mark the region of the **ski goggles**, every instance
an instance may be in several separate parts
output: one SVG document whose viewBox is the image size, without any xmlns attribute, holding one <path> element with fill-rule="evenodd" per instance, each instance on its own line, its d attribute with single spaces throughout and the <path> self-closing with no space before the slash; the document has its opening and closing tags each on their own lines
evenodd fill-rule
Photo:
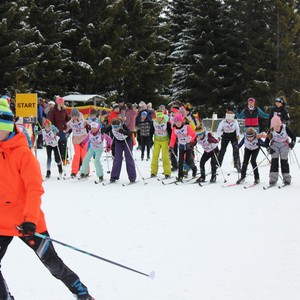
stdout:
<svg viewBox="0 0 300 300">
<path fill-rule="evenodd" d="M 276 102 L 282 103 L 283 105 L 283 100 L 280 98 L 276 98 L 275 101 Z"/>
</svg>

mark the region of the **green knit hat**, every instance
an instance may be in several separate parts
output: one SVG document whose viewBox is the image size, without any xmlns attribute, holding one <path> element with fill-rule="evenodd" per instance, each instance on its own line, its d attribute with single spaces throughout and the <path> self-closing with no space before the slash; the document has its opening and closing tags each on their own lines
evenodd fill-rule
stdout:
<svg viewBox="0 0 300 300">
<path fill-rule="evenodd" d="M 14 118 L 13 114 L 10 109 L 7 100 L 3 98 L 0 98 L 0 130 L 8 131 L 9 132 L 13 132 L 14 130 Z"/>
</svg>

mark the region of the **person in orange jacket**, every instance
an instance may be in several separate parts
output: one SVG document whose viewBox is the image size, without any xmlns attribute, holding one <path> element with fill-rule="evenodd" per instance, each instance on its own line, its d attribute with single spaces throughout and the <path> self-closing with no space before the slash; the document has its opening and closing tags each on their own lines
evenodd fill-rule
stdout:
<svg viewBox="0 0 300 300">
<path fill-rule="evenodd" d="M 192 169 L 192 177 L 196 177 L 197 172 L 197 168 L 194 163 L 193 154 L 193 147 L 196 143 L 195 142 L 196 138 L 196 134 L 189 124 L 185 123 L 182 115 L 179 113 L 174 116 L 174 125 L 172 129 L 171 137 L 169 146 L 172 152 L 174 152 L 173 148 L 177 138 L 178 144 L 179 153 L 178 162 L 178 177 L 176 178 L 178 181 L 182 181 L 184 176 L 183 172 L 183 168 L 184 162 Z"/>
<path fill-rule="evenodd" d="M 14 236 L 18 236 L 23 242 L 33 250 L 52 275 L 63 282 L 66 286 L 75 296 L 79 300 L 93 300 L 94 298 L 89 295 L 87 287 L 82 283 L 77 275 L 65 265 L 57 254 L 51 241 L 36 236 L 35 232 L 42 234 L 49 237 L 44 214 L 41 208 L 41 197 L 44 192 L 42 185 L 42 175 L 40 169 L 39 163 L 28 146 L 27 139 L 14 124 L 14 118 L 5 99 L 0 99 L 0 299 L 13 300 L 14 298 L 10 293 L 1 271 L 1 261 L 5 254 Z M 14 180 L 7 180 L 11 178 Z"/>
</svg>

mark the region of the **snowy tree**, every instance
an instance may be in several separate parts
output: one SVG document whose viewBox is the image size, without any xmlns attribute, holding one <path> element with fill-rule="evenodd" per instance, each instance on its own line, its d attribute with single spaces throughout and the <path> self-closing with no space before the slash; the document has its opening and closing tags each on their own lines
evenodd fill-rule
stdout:
<svg viewBox="0 0 300 300">
<path fill-rule="evenodd" d="M 69 12 L 65 10 L 65 1 L 55 1 L 51 0 L 43 1 L 35 0 L 31 9 L 30 20 L 32 26 L 36 27 L 41 38 L 42 42 L 38 50 L 38 63 L 36 71 L 36 77 L 35 88 L 39 90 L 43 90 L 47 92 L 51 95 L 58 94 L 63 94 L 68 88 L 68 84 L 70 76 L 69 70 L 71 63 L 71 50 L 65 47 L 64 46 L 64 41 L 70 30 L 70 23 Z"/>
<path fill-rule="evenodd" d="M 275 7 L 275 11 L 274 11 L 276 23 L 276 36 L 276 62 L 275 85 L 275 92 L 282 91 L 288 96 L 292 95 L 295 88 L 297 89 L 300 85 L 300 16 L 295 13 L 296 7 L 296 1 L 287 1 L 278 0 L 274 1 Z"/>
<path fill-rule="evenodd" d="M 182 99 L 187 97 L 190 95 L 190 91 L 187 86 L 187 80 L 189 76 L 190 72 L 189 56 L 190 46 L 190 42 L 193 37 L 190 31 L 190 24 L 192 5 L 191 1 L 187 0 L 175 0 L 170 2 L 167 10 L 167 14 L 169 19 L 170 25 L 169 37 L 171 44 L 171 50 L 169 58 L 174 64 L 173 71 L 173 76 L 172 83 L 170 87 L 173 99 Z"/>
<path fill-rule="evenodd" d="M 217 0 L 204 1 L 196 0 L 193 3 L 191 22 L 191 26 L 192 38 L 190 42 L 191 48 L 188 54 L 191 62 L 191 73 L 187 82 L 191 92 L 190 98 L 194 103 L 215 105 L 224 102 L 230 96 L 233 77 L 233 62 L 229 55 L 231 47 L 232 38 L 228 31 L 229 26 L 225 22 L 229 20 L 224 18 L 224 6 Z"/>
<path fill-rule="evenodd" d="M 35 81 L 34 72 L 36 65 L 36 56 L 39 39 L 35 32 L 35 28 L 32 28 L 29 21 L 30 7 L 30 1 L 22 0 L 16 2 L 0 1 L 0 14 L 1 18 L 0 25 L 0 54 L 1 58 L 0 67 L 0 80 L 1 90 L 9 90 L 12 92 L 26 92 L 31 90 L 32 84 Z"/>
</svg>

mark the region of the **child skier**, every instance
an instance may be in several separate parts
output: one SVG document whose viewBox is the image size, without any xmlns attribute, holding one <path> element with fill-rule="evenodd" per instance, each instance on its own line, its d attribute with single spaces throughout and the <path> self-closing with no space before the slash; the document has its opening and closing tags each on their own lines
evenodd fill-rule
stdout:
<svg viewBox="0 0 300 300">
<path fill-rule="evenodd" d="M 241 170 L 241 164 L 239 155 L 239 151 L 238 142 L 240 134 L 240 128 L 238 122 L 233 118 L 235 118 L 235 114 L 231 111 L 227 111 L 226 116 L 225 114 L 225 119 L 221 121 L 217 129 L 217 135 L 220 141 L 221 138 L 221 148 L 218 157 L 219 163 L 221 167 L 222 165 L 223 159 L 229 142 L 231 143 L 233 150 L 233 154 L 234 166 L 235 167 L 239 173 Z"/>
<path fill-rule="evenodd" d="M 204 182 L 206 177 L 205 170 L 205 164 L 210 158 L 211 160 L 211 175 L 210 182 L 212 183 L 216 182 L 216 172 L 218 164 L 217 160 L 218 148 L 218 141 L 210 132 L 206 132 L 204 128 L 200 126 L 201 127 L 196 127 L 196 142 L 201 145 L 204 151 L 202 156 L 200 160 L 200 176 L 196 181 L 200 183 L 200 182 Z"/>
<path fill-rule="evenodd" d="M 95 164 L 96 174 L 100 181 L 104 180 L 103 179 L 103 169 L 100 160 L 101 156 L 103 152 L 103 143 L 106 139 L 106 151 L 109 152 L 111 147 L 112 139 L 107 135 L 100 131 L 100 123 L 95 122 L 90 123 L 91 129 L 85 139 L 81 142 L 81 146 L 84 147 L 86 142 L 90 142 L 90 146 L 85 157 L 80 169 L 80 177 L 83 178 L 88 176 L 89 163 L 92 157 L 95 155 L 94 164 Z"/>
<path fill-rule="evenodd" d="M 239 148 L 240 147 L 244 144 L 245 146 L 243 163 L 241 171 L 241 176 L 237 181 L 236 183 L 239 184 L 245 181 L 246 174 L 247 170 L 247 166 L 251 157 L 251 164 L 253 169 L 254 177 L 254 184 L 258 184 L 260 182 L 258 169 L 256 160 L 261 146 L 265 147 L 265 143 L 264 142 L 259 136 L 256 131 L 253 127 L 248 127 L 245 133 L 245 137 L 243 138 L 239 144 Z"/>
<path fill-rule="evenodd" d="M 162 111 L 158 110 L 156 113 L 156 117 L 153 122 L 154 132 L 154 146 L 152 159 L 151 164 L 151 177 L 156 177 L 158 170 L 158 163 L 159 159 L 160 151 L 162 152 L 162 159 L 164 174 L 167 179 L 171 176 L 171 164 L 169 155 L 169 151 L 168 147 L 172 129 L 167 117 Z"/>
<path fill-rule="evenodd" d="M 77 300 L 95 300 L 89 294 L 87 287 L 82 283 L 77 275 L 63 263 L 61 259 L 57 254 L 51 241 L 35 236 L 35 232 L 42 234 L 49 238 L 44 214 L 41 208 L 41 197 L 44 192 L 42 184 L 42 178 L 39 163 L 29 148 L 25 136 L 19 132 L 13 121 L 13 115 L 9 108 L 7 101 L 0 99 L 0 189 L 1 193 L 0 210 L 0 299 L 10 300 L 14 299 L 9 290 L 1 271 L 2 262 L 1 261 L 7 251 L 9 245 L 16 235 L 29 247 L 33 250 L 40 260 L 51 273 L 56 278 L 62 281 L 65 285 L 75 296 Z M 31 279 L 29 279 L 28 284 L 32 284 Z M 40 294 L 38 298 L 43 298 Z"/>
<path fill-rule="evenodd" d="M 150 158 L 150 149 L 152 140 L 153 132 L 153 128 L 152 121 L 150 121 L 148 117 L 148 113 L 146 111 L 142 111 L 144 112 L 141 112 L 141 117 L 139 121 L 137 123 L 137 127 L 140 133 L 139 132 L 140 136 L 141 156 L 141 160 L 145 159 L 144 158 L 144 154 L 146 148 L 147 154 L 147 162 Z"/>
<path fill-rule="evenodd" d="M 86 127 L 87 123 L 83 116 L 79 111 L 77 108 L 73 108 L 71 112 L 71 120 L 67 123 L 67 127 L 64 132 L 68 132 L 71 128 L 73 134 L 72 141 L 74 149 L 74 154 L 72 163 L 71 176 L 72 178 L 76 177 L 77 174 L 81 163 L 83 161 L 87 151 L 87 144 L 83 145 L 82 147 L 81 143 L 85 138 L 87 136 L 87 132 Z"/>
<path fill-rule="evenodd" d="M 59 137 L 56 135 L 59 131 L 51 122 L 50 120 L 46 119 L 43 124 L 44 128 L 42 130 L 42 134 L 44 141 L 46 145 L 47 157 L 47 169 L 46 178 L 50 178 L 51 174 L 51 172 L 52 150 L 54 153 L 55 161 L 57 164 L 59 173 L 59 177 L 61 177 L 63 172 L 62 165 L 62 159 L 61 155 L 59 151 L 58 144 Z"/>
<path fill-rule="evenodd" d="M 111 174 L 110 182 L 113 183 L 119 179 L 122 165 L 123 156 L 123 152 L 124 152 L 128 177 L 131 183 L 135 182 L 136 178 L 136 174 L 135 163 L 133 159 L 132 152 L 132 137 L 131 133 L 125 124 L 121 123 L 121 119 L 113 119 L 111 125 L 107 129 L 107 131 L 112 133 L 115 146 L 115 154 Z"/>
<path fill-rule="evenodd" d="M 192 129 L 190 125 L 183 123 L 183 116 L 178 113 L 174 118 L 174 124 L 171 135 L 170 144 L 171 151 L 172 151 L 177 139 L 178 141 L 179 156 L 178 159 L 178 177 L 176 178 L 178 181 L 182 181 L 184 176 L 183 169 L 184 161 L 192 170 L 192 176 L 196 178 L 197 171 L 197 167 L 195 166 L 192 154 L 193 144 L 196 138 L 196 133 Z"/>
<path fill-rule="evenodd" d="M 271 120 L 271 127 L 267 137 L 265 141 L 268 151 L 271 155 L 272 159 L 269 177 L 269 183 L 271 187 L 276 184 L 278 180 L 279 158 L 280 157 L 281 170 L 283 178 L 283 183 L 288 186 L 291 182 L 291 177 L 289 168 L 288 157 L 289 149 L 293 149 L 295 145 L 296 141 L 296 137 L 292 131 L 284 124 L 282 122 L 279 116 L 275 115 Z M 291 141 L 288 141 L 290 137 Z"/>
<path fill-rule="evenodd" d="M 92 122 L 95 122 L 100 124 L 100 129 L 102 126 L 101 122 L 100 120 L 98 111 L 95 109 L 91 109 L 90 114 L 91 115 L 87 118 L 87 122 L 90 126 Z"/>
</svg>

